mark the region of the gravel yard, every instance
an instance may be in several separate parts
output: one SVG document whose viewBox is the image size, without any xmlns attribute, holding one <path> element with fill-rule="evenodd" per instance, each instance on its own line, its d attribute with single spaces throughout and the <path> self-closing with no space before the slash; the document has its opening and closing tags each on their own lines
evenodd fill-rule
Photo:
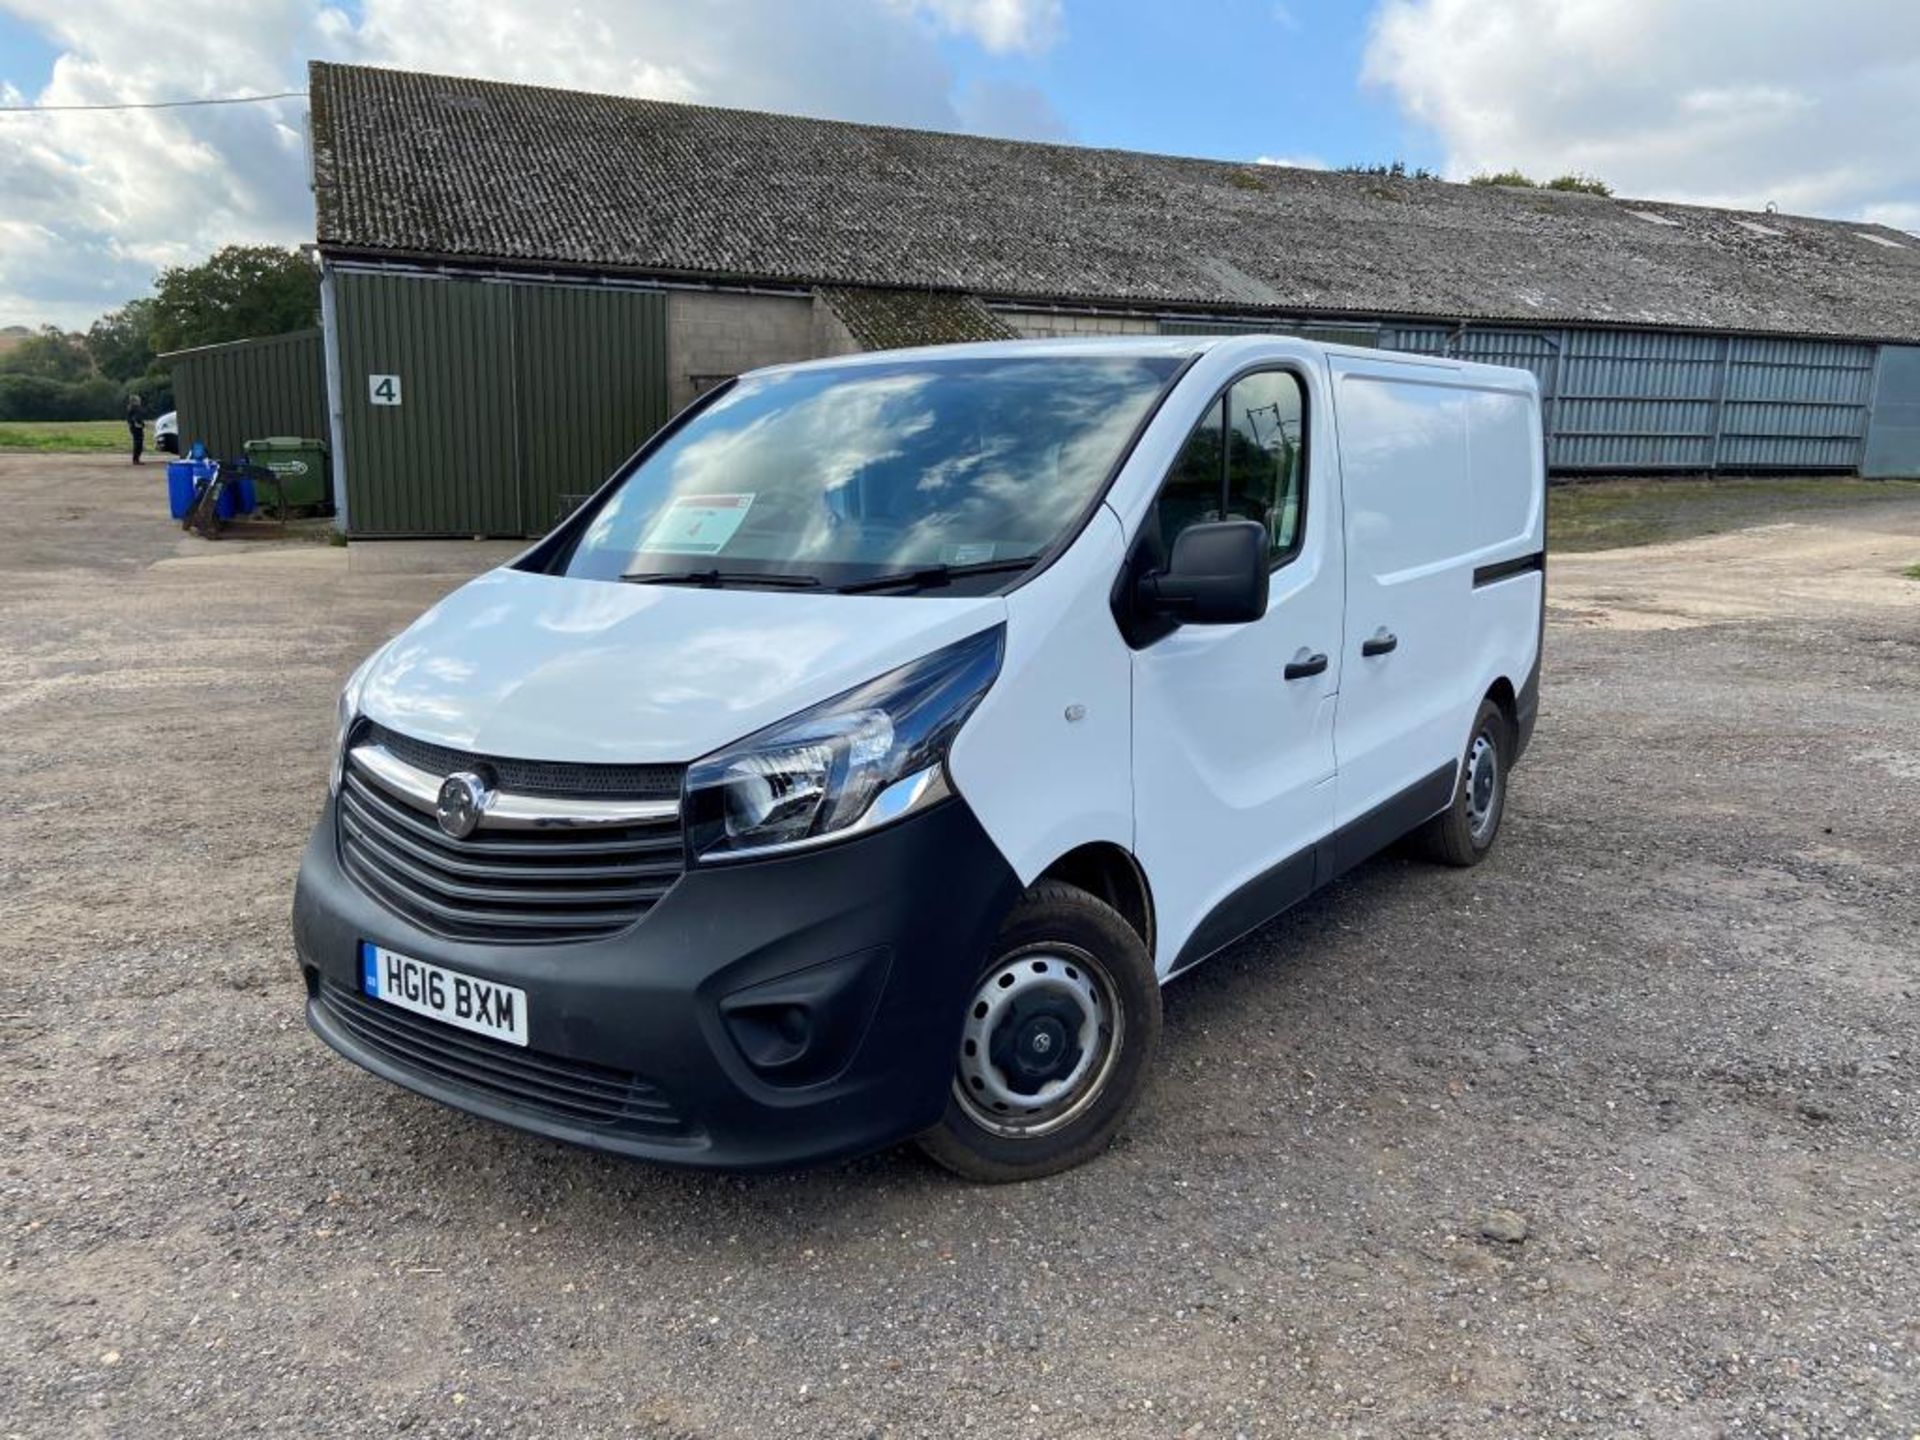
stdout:
<svg viewBox="0 0 1920 1440">
<path fill-rule="evenodd" d="M 324 790 L 335 690 L 355 661 L 460 578 L 373 566 L 311 540 L 188 540 L 166 521 L 161 470 L 94 458 L 0 455 L 0 1050 L 0 1435 L 1107 1436 L 1414 1435 L 1911 1436 L 1920 1431 L 1920 590 L 1920 498 L 1911 487 L 1779 525 L 1554 561 L 1542 719 L 1492 860 L 1458 873 L 1387 856 L 1171 987 L 1159 1078 L 1114 1151 L 1076 1173 L 1020 1188 L 968 1188 L 904 1150 L 820 1173 L 749 1179 L 677 1174 L 575 1152 L 442 1109 L 352 1069 L 307 1034 L 287 921 L 294 867 Z"/>
</svg>

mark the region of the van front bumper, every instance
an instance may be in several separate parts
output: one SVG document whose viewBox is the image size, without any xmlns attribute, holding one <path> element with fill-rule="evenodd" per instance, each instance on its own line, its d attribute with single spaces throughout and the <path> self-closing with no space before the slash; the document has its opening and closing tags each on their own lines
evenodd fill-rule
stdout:
<svg viewBox="0 0 1920 1440">
<path fill-rule="evenodd" d="M 956 798 L 868 836 L 786 857 L 690 869 L 636 925 L 608 940 L 544 945 L 477 943 L 443 937 L 413 925 L 369 896 L 341 870 L 332 800 L 309 841 L 296 888 L 292 926 L 308 992 L 307 1020 L 324 1042 L 374 1074 L 461 1110 L 559 1140 L 662 1162 L 718 1168 L 780 1169 L 872 1151 L 924 1131 L 939 1120 L 948 1096 L 965 1005 L 1000 920 L 1019 893 L 1018 880 L 965 804 Z M 363 942 L 527 992 L 527 1047 L 484 1038 L 367 997 L 359 989 Z"/>
</svg>

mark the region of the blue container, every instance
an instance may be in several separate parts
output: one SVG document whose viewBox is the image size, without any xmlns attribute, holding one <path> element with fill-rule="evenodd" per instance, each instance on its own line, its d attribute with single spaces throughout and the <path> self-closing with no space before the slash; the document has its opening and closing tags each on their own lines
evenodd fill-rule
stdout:
<svg viewBox="0 0 1920 1440">
<path fill-rule="evenodd" d="M 225 494 L 235 497 L 234 510 L 241 515 L 251 515 L 258 509 L 255 482 L 251 479 L 243 476 L 234 481 Z"/>
<path fill-rule="evenodd" d="M 176 520 L 184 519 L 195 493 L 196 466 L 192 461 L 171 461 L 166 466 L 169 508 L 171 517 Z"/>
<path fill-rule="evenodd" d="M 200 489 L 212 479 L 215 467 L 213 462 L 204 460 L 169 461 L 167 469 L 170 514 L 175 520 L 183 519 Z M 215 507 L 219 519 L 232 519 L 236 512 L 236 487 L 229 486 L 223 492 Z"/>
</svg>

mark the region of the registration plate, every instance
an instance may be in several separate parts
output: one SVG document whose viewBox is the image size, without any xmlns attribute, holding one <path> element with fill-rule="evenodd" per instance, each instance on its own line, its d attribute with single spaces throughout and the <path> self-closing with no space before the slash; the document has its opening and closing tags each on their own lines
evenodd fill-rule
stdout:
<svg viewBox="0 0 1920 1440">
<path fill-rule="evenodd" d="M 471 976 L 437 965 L 405 956 L 365 941 L 361 945 L 361 986 L 367 995 L 413 1012 L 479 1034 L 519 1046 L 527 1045 L 528 1005 L 525 991 Z"/>
</svg>

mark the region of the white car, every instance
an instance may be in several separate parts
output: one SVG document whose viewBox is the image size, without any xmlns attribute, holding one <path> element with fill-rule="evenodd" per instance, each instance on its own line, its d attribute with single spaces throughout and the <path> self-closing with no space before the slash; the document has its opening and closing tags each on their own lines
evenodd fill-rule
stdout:
<svg viewBox="0 0 1920 1440">
<path fill-rule="evenodd" d="M 764 1169 L 846 1156 L 912 1137 L 962 1175 L 995 1181 L 1041 1176 L 1100 1153 L 1139 1095 L 1161 1033 L 1160 987 L 1410 831 L 1441 861 L 1470 866 L 1491 847 L 1536 714 L 1544 595 L 1544 467 L 1537 385 L 1525 371 L 1264 337 L 1004 343 L 865 355 L 758 370 L 700 398 L 544 541 L 445 599 L 356 670 L 341 697 L 331 795 L 301 867 L 293 921 L 313 1029 L 373 1073 L 465 1110 L 568 1141 L 667 1162 Z"/>
<path fill-rule="evenodd" d="M 153 423 L 154 442 L 156 449 L 162 452 L 177 455 L 180 451 L 177 417 L 176 411 L 169 411 L 157 418 Z"/>
</svg>

